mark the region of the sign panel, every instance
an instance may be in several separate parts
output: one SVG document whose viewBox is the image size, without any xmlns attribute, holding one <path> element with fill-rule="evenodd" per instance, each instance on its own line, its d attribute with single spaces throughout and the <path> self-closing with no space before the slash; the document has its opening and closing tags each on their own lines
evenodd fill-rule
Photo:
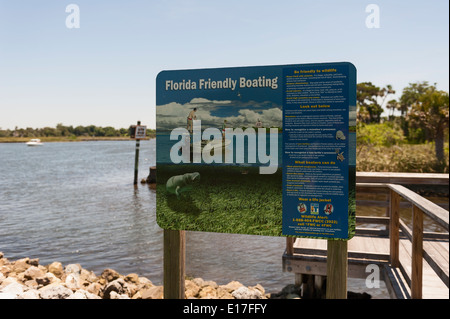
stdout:
<svg viewBox="0 0 450 319">
<path fill-rule="evenodd" d="M 137 139 L 145 139 L 146 137 L 146 126 L 141 125 L 137 125 L 136 127 L 135 134 L 134 138 Z"/>
<path fill-rule="evenodd" d="M 356 70 L 351 63 L 332 63 L 167 71 L 160 72 L 156 82 L 157 174 L 157 222 L 160 227 L 168 229 L 249 234 L 273 236 L 289 236 L 323 238 L 348 239 L 354 235 L 356 143 Z"/>
</svg>

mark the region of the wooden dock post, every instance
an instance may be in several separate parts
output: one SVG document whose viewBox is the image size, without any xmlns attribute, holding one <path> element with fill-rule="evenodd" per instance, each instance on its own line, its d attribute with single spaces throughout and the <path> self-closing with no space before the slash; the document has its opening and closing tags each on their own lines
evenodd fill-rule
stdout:
<svg viewBox="0 0 450 319">
<path fill-rule="evenodd" d="M 138 176 L 139 158 L 140 140 L 138 139 L 136 139 L 135 160 L 134 173 L 134 180 L 133 184 L 136 185 L 137 185 Z M 138 126 L 142 123 L 139 121 L 137 121 L 137 126 Z"/>
<path fill-rule="evenodd" d="M 149 169 L 149 174 L 146 180 L 146 182 L 150 184 L 155 183 L 156 183 L 156 173 L 157 167 L 155 166 L 151 166 Z"/>
<path fill-rule="evenodd" d="M 327 272 L 326 295 L 326 299 L 347 299 L 347 286 L 348 264 L 348 242 L 345 240 L 328 240 L 327 247 Z"/>
<path fill-rule="evenodd" d="M 170 230 L 164 229 L 164 273 L 163 277 L 164 293 L 164 299 L 185 299 L 185 231 L 181 230 Z"/>
</svg>

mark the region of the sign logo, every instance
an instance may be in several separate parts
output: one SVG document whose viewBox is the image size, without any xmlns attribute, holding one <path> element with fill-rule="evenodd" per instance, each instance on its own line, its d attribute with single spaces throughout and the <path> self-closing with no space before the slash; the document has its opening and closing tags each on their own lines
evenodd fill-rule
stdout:
<svg viewBox="0 0 450 319">
<path fill-rule="evenodd" d="M 319 204 L 317 203 L 311 203 L 310 206 L 310 213 L 314 215 L 318 215 L 319 213 Z"/>
</svg>

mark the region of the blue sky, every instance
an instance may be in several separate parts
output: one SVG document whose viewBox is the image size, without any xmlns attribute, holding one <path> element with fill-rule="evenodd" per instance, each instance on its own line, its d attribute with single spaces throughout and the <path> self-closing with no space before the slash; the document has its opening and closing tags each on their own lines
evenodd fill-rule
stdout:
<svg viewBox="0 0 450 319">
<path fill-rule="evenodd" d="M 66 125 L 89 125 L 127 127 L 139 120 L 150 127 L 155 127 L 155 78 L 161 70 L 312 63 L 350 61 L 358 68 L 358 82 L 370 81 L 379 87 L 391 83 L 399 96 L 408 83 L 419 81 L 436 82 L 439 89 L 449 91 L 448 73 L 449 69 L 449 5 L 447 0 L 417 1 L 367 1 L 355 0 L 335 1 L 329 0 L 307 1 L 213 1 L 171 1 L 131 0 L 127 1 L 59 0 L 0 0 L 0 128 L 56 126 L 57 122 Z M 80 29 L 66 28 L 66 6 L 72 3 L 78 5 L 80 12 Z M 368 15 L 365 10 L 369 3 L 377 4 L 380 9 L 380 28 L 367 28 L 365 22 Z"/>
</svg>

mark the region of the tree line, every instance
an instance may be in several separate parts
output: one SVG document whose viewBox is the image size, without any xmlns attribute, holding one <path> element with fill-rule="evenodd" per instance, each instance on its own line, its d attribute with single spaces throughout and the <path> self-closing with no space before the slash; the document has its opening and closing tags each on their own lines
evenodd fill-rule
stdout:
<svg viewBox="0 0 450 319">
<path fill-rule="evenodd" d="M 395 123 L 400 126 L 404 138 L 410 143 L 422 143 L 427 141 L 431 141 L 435 143 L 436 158 L 440 161 L 444 159 L 444 141 L 446 130 L 449 126 L 449 93 L 441 90 L 437 90 L 436 84 L 431 85 L 426 81 L 421 82 L 411 83 L 403 89 L 402 93 L 399 99 L 388 99 L 396 92 L 390 84 L 385 87 L 378 87 L 370 82 L 365 82 L 357 84 L 357 122 L 360 127 L 369 124 L 377 124 L 382 122 L 383 107 L 386 107 L 389 113 L 387 120 Z M 394 111 L 398 111 L 399 116 L 394 116 Z"/>
<path fill-rule="evenodd" d="M 29 127 L 25 128 L 19 128 L 17 127 L 13 130 L 8 129 L 4 130 L 0 130 L 0 137 L 25 137 L 29 138 L 40 137 L 76 137 L 80 136 L 99 137 L 129 137 L 129 128 L 123 128 L 117 129 L 111 126 L 103 127 L 93 125 L 85 126 L 66 126 L 60 123 L 58 123 L 55 127 L 33 128 Z M 151 131 L 147 130 L 147 136 Z"/>
<path fill-rule="evenodd" d="M 430 140 L 435 143 L 436 158 L 441 161 L 444 157 L 444 141 L 449 125 L 449 93 L 438 89 L 435 84 L 431 85 L 426 81 L 410 83 L 404 88 L 399 99 L 389 99 L 396 92 L 390 84 L 380 88 L 371 82 L 364 82 L 357 84 L 357 130 L 366 125 L 379 124 L 386 120 L 401 127 L 403 138 L 410 143 L 422 143 Z M 0 137 L 76 137 L 80 136 L 103 137 L 129 137 L 129 128 L 116 129 L 110 126 L 102 127 L 93 125 L 85 126 L 66 126 L 60 123 L 54 128 L 50 127 L 38 128 L 16 128 L 12 130 L 0 130 Z M 387 118 L 382 118 L 383 106 L 390 112 Z M 151 134 L 152 130 L 147 130 L 147 135 Z M 399 116 L 393 116 L 396 110 Z"/>
</svg>

